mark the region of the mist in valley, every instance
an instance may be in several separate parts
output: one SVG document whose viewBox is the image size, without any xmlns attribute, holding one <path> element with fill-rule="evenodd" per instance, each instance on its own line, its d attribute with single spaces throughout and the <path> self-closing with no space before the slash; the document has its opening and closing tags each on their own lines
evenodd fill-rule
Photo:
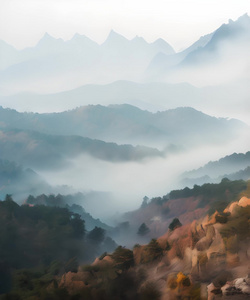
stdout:
<svg viewBox="0 0 250 300">
<path fill-rule="evenodd" d="M 245 12 L 246 1 L 212 1 L 208 2 L 166 1 L 97 1 L 37 1 L 33 4 L 28 0 L 4 1 L 0 5 L 0 48 L 0 298 L 5 299 L 130 299 L 213 299 L 208 295 L 238 295 L 250 292 L 249 269 L 250 147 L 250 41 L 250 17 Z M 227 20 L 229 13 L 234 20 Z"/>
<path fill-rule="evenodd" d="M 67 185 L 72 187 L 77 191 L 87 192 L 88 191 L 101 191 L 110 194 L 110 199 L 102 201 L 100 196 L 99 203 L 95 201 L 91 205 L 91 200 L 84 203 L 84 207 L 94 216 L 107 221 L 114 218 L 116 213 L 121 213 L 139 208 L 145 195 L 150 198 L 165 195 L 174 189 L 184 188 L 181 178 L 182 173 L 196 169 L 211 161 L 217 160 L 234 152 L 240 153 L 244 153 L 248 151 L 250 146 L 250 141 L 245 137 L 249 136 L 249 131 L 237 139 L 229 143 L 221 145 L 215 145 L 199 146 L 194 149 L 184 150 L 182 152 L 169 154 L 161 158 L 147 158 L 138 162 L 111 162 L 95 159 L 88 155 L 82 155 L 70 161 L 69 167 L 59 171 L 39 172 L 45 179 L 53 185 Z M 222 170 L 221 175 L 226 174 Z"/>
</svg>

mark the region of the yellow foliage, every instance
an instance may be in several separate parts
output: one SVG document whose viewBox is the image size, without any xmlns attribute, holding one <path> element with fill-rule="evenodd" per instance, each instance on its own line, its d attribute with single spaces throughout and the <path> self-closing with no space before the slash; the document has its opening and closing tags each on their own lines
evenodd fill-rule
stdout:
<svg viewBox="0 0 250 300">
<path fill-rule="evenodd" d="M 182 283 L 185 278 L 186 280 L 186 276 L 181 272 L 180 271 L 177 275 L 176 283 L 177 282 L 178 283 Z"/>
</svg>

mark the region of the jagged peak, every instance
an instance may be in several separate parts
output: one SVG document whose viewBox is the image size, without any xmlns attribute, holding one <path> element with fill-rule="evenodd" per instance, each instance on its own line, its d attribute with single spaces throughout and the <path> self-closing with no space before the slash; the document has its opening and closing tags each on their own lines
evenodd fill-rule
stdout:
<svg viewBox="0 0 250 300">
<path fill-rule="evenodd" d="M 3 40 L 0 40 L 0 47 L 4 47 L 9 49 L 12 50 L 10 49 L 14 50 L 17 50 L 16 47 L 15 47 L 12 45 Z"/>
<path fill-rule="evenodd" d="M 75 33 L 73 37 L 72 36 L 72 40 L 75 39 L 81 38 L 86 36 L 84 35 L 82 35 L 78 33 Z"/>
<path fill-rule="evenodd" d="M 73 42 L 85 42 L 93 44 L 97 44 L 96 42 L 92 40 L 88 37 L 86 35 L 82 35 L 78 33 L 73 34 L 75 35 L 67 42 L 75 41 Z"/>
<path fill-rule="evenodd" d="M 45 33 L 38 43 L 38 45 L 44 44 L 45 43 L 58 42 L 62 43 L 60 42 L 64 42 L 62 38 L 56 38 L 52 36 L 47 32 L 45 32 Z"/>
<path fill-rule="evenodd" d="M 110 31 L 108 36 L 104 43 L 105 44 L 111 42 L 124 41 L 128 41 L 125 37 L 120 34 L 116 32 L 112 29 L 110 30 L 112 31 Z"/>
<path fill-rule="evenodd" d="M 168 44 L 164 39 L 160 38 L 159 38 L 155 40 L 152 44 Z"/>
<path fill-rule="evenodd" d="M 161 38 L 159 38 L 153 42 L 152 45 L 159 47 L 162 49 L 169 50 L 167 51 L 171 53 L 175 53 L 175 52 L 172 46 L 163 39 Z"/>
<path fill-rule="evenodd" d="M 237 21 L 246 21 L 244 20 L 250 21 L 250 16 L 249 18 L 248 13 L 246 13 L 244 14 L 237 19 Z"/>
<path fill-rule="evenodd" d="M 43 39 L 49 40 L 47 39 L 52 40 L 56 39 L 47 32 L 46 31 L 42 38 Z"/>
<path fill-rule="evenodd" d="M 130 41 L 138 41 L 142 42 L 147 43 L 144 38 L 137 35 Z"/>
<path fill-rule="evenodd" d="M 75 33 L 71 40 L 77 40 L 81 39 L 82 40 L 90 40 L 86 35 L 82 35 L 78 33 Z"/>
<path fill-rule="evenodd" d="M 234 21 L 231 19 L 229 19 L 227 24 L 224 24 L 221 26 L 225 25 L 223 26 L 227 25 L 232 26 L 236 25 L 249 26 L 250 24 L 250 18 L 246 12 L 245 14 L 244 14 Z"/>
</svg>

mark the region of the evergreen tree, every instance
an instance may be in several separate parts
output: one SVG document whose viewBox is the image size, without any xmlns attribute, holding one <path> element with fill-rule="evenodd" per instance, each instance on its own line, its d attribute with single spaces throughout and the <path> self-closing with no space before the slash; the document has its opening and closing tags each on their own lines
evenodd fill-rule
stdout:
<svg viewBox="0 0 250 300">
<path fill-rule="evenodd" d="M 150 231 L 150 230 L 145 223 L 142 223 L 139 228 L 137 234 L 143 236 L 149 233 Z"/>
</svg>

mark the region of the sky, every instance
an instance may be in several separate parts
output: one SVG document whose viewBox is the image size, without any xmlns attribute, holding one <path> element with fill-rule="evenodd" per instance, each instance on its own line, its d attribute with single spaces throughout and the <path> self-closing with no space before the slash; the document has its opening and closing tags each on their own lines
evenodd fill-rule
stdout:
<svg viewBox="0 0 250 300">
<path fill-rule="evenodd" d="M 106 38 L 111 29 L 112 29 L 129 39 L 131 39 L 137 35 L 145 38 L 148 42 L 152 42 L 158 38 L 162 38 L 172 45 L 176 51 L 186 48 L 202 36 L 215 30 L 223 23 L 227 23 L 229 19 L 235 20 L 240 16 L 246 13 L 250 14 L 250 0 L 244 0 L 127 0 L 21 0 L 0 0 L 0 38 L 19 49 L 29 46 L 34 46 L 46 32 L 57 38 L 62 38 L 65 40 L 71 39 L 75 33 L 83 34 L 96 41 L 101 44 Z"/>
</svg>

